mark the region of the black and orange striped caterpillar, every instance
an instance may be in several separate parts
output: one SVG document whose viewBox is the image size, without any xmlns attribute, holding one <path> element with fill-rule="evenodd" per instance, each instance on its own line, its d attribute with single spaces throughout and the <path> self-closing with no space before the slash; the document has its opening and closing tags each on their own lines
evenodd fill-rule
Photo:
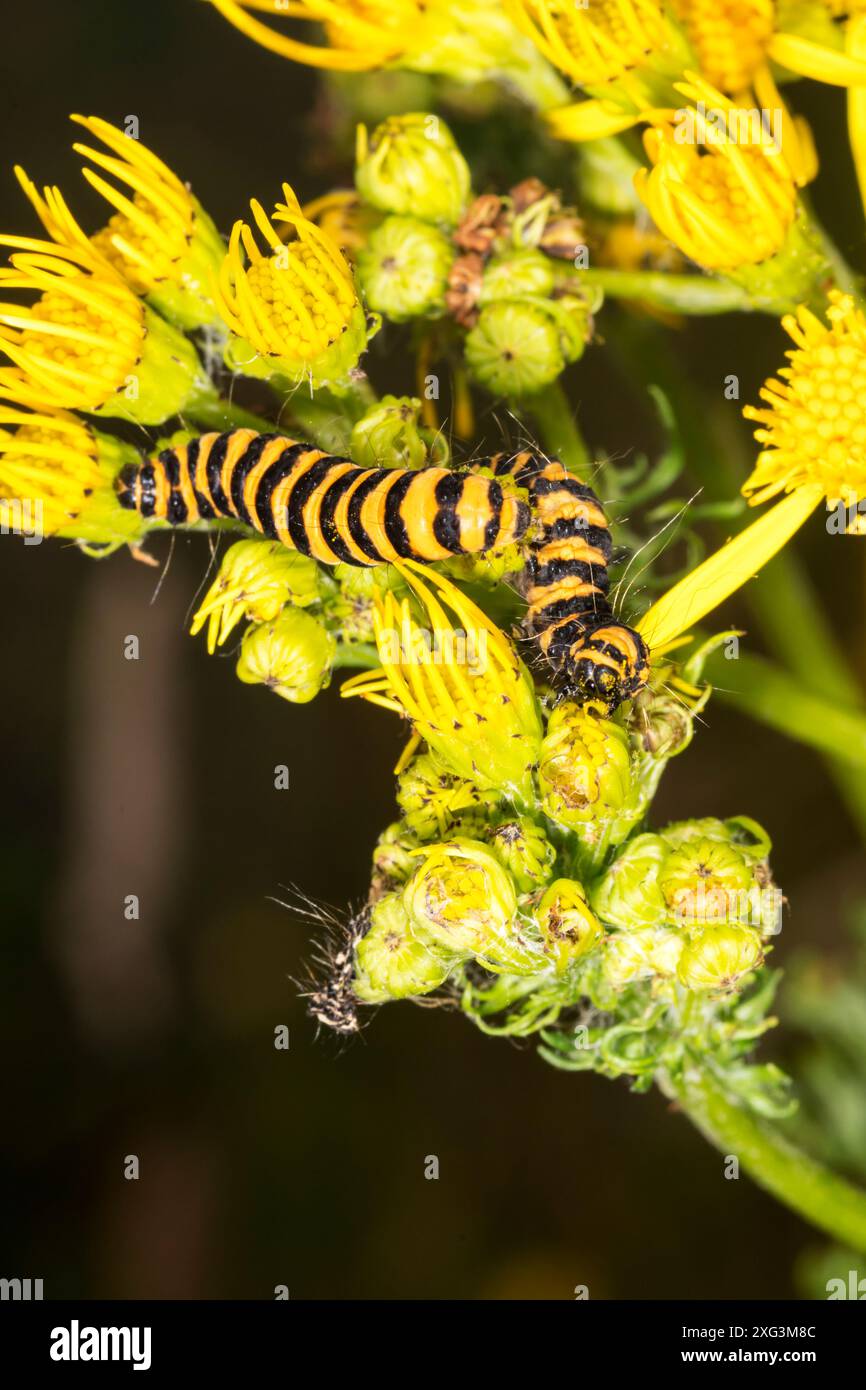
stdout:
<svg viewBox="0 0 866 1390">
<path fill-rule="evenodd" d="M 528 549 L 523 581 L 528 607 L 525 625 L 554 671 L 564 694 L 583 702 L 595 701 L 611 711 L 646 684 L 649 656 L 640 635 L 615 619 L 607 595 L 611 540 L 604 512 L 591 488 L 569 475 L 561 463 L 524 452 L 479 460 L 471 469 L 453 470 L 431 467 L 417 470 L 365 468 L 284 436 L 237 429 L 224 433 L 209 433 L 123 469 L 117 482 L 120 505 L 177 527 L 215 518 L 232 518 L 325 564 L 375 565 L 406 558 L 429 564 L 459 555 L 493 553 L 520 541 Z"/>
</svg>

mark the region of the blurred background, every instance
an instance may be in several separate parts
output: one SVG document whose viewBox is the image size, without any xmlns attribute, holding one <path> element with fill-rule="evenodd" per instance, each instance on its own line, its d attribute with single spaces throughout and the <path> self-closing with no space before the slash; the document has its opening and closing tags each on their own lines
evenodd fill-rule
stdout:
<svg viewBox="0 0 866 1390">
<path fill-rule="evenodd" d="M 402 743 L 395 719 L 330 691 L 297 708 L 234 679 L 232 652 L 215 659 L 185 633 L 210 560 L 204 537 L 154 540 L 162 572 L 121 555 L 97 564 L 60 542 L 31 547 L 5 536 L 0 541 L 3 722 L 0 812 L 0 1063 L 4 1101 L 2 1275 L 43 1278 L 46 1297 L 270 1298 L 281 1284 L 296 1298 L 570 1298 L 584 1284 L 593 1298 L 761 1298 L 802 1296 L 822 1239 L 750 1183 L 725 1181 L 723 1160 L 657 1095 L 631 1096 L 625 1084 L 553 1072 L 525 1045 L 487 1039 L 449 1011 L 389 1006 L 348 1046 L 316 1035 L 294 987 L 317 926 L 275 902 L 295 886 L 338 911 L 364 898 L 375 836 L 393 817 L 393 766 Z M 82 216 L 102 216 L 77 171 L 68 112 L 139 118 L 141 138 L 191 183 L 224 231 L 255 194 L 268 202 L 287 178 L 304 200 L 351 176 L 351 127 L 320 77 L 254 47 L 199 0 L 149 0 L 149 4 L 54 3 L 17 7 L 0 57 L 0 223 L 9 232 L 36 232 L 11 170 L 19 161 L 38 182 L 61 182 Z M 774 963 L 790 966 L 809 951 L 846 973 L 852 950 L 849 922 L 866 890 L 866 871 L 858 838 L 819 759 L 712 702 L 692 749 L 671 764 L 655 807 L 656 820 L 747 813 L 764 823 L 775 841 L 774 868 L 791 904 Z M 772 319 L 700 319 L 666 331 L 671 361 L 717 398 L 732 371 L 749 401 L 788 345 Z M 624 363 L 601 343 L 567 377 L 590 444 L 617 455 L 658 445 L 652 418 Z M 863 268 L 862 221 L 847 152 L 842 93 L 802 83 L 798 104 L 813 122 L 826 165 L 813 196 L 844 252 Z M 863 542 L 829 543 L 819 522 L 796 541 L 863 675 Z M 785 1040 L 770 1039 L 764 1054 L 814 1073 L 815 1041 L 792 1013 Z M 370 374 L 389 389 L 412 389 L 393 339 L 379 335 Z M 290 790 L 274 790 L 274 765 L 290 767 Z M 126 635 L 139 636 L 140 660 L 123 659 Z M 140 896 L 140 920 L 124 918 L 124 897 Z M 289 1026 L 290 1050 L 274 1050 L 274 1029 Z M 424 1180 L 425 1157 L 437 1155 L 440 1180 Z M 128 1154 L 140 1159 L 139 1181 L 123 1178 Z M 724 618 L 750 625 L 734 603 Z"/>
</svg>

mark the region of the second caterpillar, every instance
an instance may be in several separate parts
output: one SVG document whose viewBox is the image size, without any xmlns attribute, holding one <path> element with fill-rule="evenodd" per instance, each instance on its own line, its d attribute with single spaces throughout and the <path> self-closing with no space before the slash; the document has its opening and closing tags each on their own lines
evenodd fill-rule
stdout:
<svg viewBox="0 0 866 1390">
<path fill-rule="evenodd" d="M 526 627 L 550 665 L 563 695 L 612 710 L 646 684 L 649 656 L 640 635 L 615 619 L 607 595 L 607 570 L 612 547 L 603 509 L 591 489 L 569 475 L 561 463 L 526 452 L 481 460 L 471 469 L 369 469 L 284 436 L 237 429 L 224 433 L 208 433 L 123 470 L 117 481 L 120 505 L 177 527 L 217 518 L 233 519 L 324 564 L 377 565 L 405 558 L 429 564 L 458 555 L 492 553 L 519 542 L 527 549 L 522 583 L 528 602 Z M 528 502 L 514 494 L 514 486 L 525 492 Z"/>
</svg>

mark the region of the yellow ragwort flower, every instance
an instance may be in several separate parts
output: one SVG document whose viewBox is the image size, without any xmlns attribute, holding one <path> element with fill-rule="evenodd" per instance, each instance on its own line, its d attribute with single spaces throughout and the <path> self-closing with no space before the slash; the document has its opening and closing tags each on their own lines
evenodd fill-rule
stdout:
<svg viewBox="0 0 866 1390">
<path fill-rule="evenodd" d="M 522 30 L 527 33 L 552 64 L 578 85 L 589 88 L 616 81 L 635 69 L 650 67 L 678 42 L 676 32 L 655 0 L 595 0 L 590 4 L 575 4 L 573 0 L 506 0 L 506 6 Z"/>
<path fill-rule="evenodd" d="M 698 78 L 676 87 L 695 102 L 676 123 L 671 112 L 645 132 L 644 141 L 653 168 L 637 171 L 635 187 L 660 230 L 691 259 L 708 270 L 730 271 L 764 262 L 782 249 L 798 210 L 796 183 L 786 159 L 771 133 L 762 127 L 756 138 L 740 139 L 740 110 L 722 94 Z M 717 122 L 708 123 L 704 107 L 720 114 Z M 694 131 L 695 141 L 687 138 Z"/>
<path fill-rule="evenodd" d="M 391 591 L 375 595 L 374 627 L 382 669 L 354 677 L 343 685 L 341 695 L 362 697 L 411 719 L 415 735 L 400 763 L 401 768 L 422 738 L 452 771 L 481 787 L 502 790 L 528 803 L 531 798 L 531 770 L 539 755 L 542 731 L 532 678 L 502 631 L 450 581 L 407 560 L 396 565 L 421 608 L 424 626 L 418 621 L 410 598 L 398 599 Z"/>
<path fill-rule="evenodd" d="M 817 483 L 830 505 L 854 506 L 866 493 L 866 318 L 850 296 L 832 289 L 824 323 L 805 306 L 783 319 L 781 324 L 796 346 L 786 354 L 789 364 L 766 382 L 760 393 L 765 407 L 745 406 L 743 414 L 761 426 L 754 435 L 762 447 L 755 469 L 742 490 L 757 505 L 775 496 Z M 859 529 L 866 529 L 866 518 L 860 518 Z"/>
<path fill-rule="evenodd" d="M 282 374 L 294 382 L 309 380 L 314 385 L 344 379 L 357 362 L 366 342 L 365 318 L 356 293 L 351 269 L 335 242 L 304 215 L 290 186 L 283 184 L 284 203 L 278 204 L 271 219 L 257 200 L 250 201 L 253 220 L 266 249 L 261 248 L 252 227 L 240 219 L 234 224 L 215 294 L 217 309 L 235 336 L 228 345 L 226 360 L 231 367 L 250 375 Z"/>
<path fill-rule="evenodd" d="M 0 368 L 0 389 L 7 396 L 35 407 L 76 409 L 124 418 L 143 424 L 157 424 L 178 412 L 205 383 L 193 345 L 143 303 L 110 265 L 90 247 L 76 248 L 34 239 L 2 235 L 0 243 L 16 249 L 9 266 L 0 268 L 0 291 L 24 291 L 38 296 L 33 304 L 0 301 L 0 352 L 15 365 Z"/>
<path fill-rule="evenodd" d="M 749 92 L 768 71 L 770 62 L 797 75 L 840 86 L 856 85 L 866 81 L 866 63 L 836 47 L 833 26 L 825 22 L 827 43 L 820 42 L 815 34 L 788 31 L 788 25 L 798 19 L 793 12 L 782 18 L 775 0 L 674 0 L 674 10 L 684 27 L 702 73 L 712 84 L 733 97 Z"/>
<path fill-rule="evenodd" d="M 137 451 L 117 440 L 99 433 L 67 411 L 30 411 L 0 403 L 0 524 L 5 530 L 29 535 L 69 537 L 110 546 L 140 539 L 146 527 L 140 516 L 120 508 L 113 482 L 122 465 L 135 459 Z"/>
</svg>

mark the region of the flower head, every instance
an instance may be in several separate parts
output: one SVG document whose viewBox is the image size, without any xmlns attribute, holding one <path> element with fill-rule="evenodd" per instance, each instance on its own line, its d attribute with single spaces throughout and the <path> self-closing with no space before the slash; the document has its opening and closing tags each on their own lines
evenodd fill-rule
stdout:
<svg viewBox="0 0 866 1390">
<path fill-rule="evenodd" d="M 620 815 L 632 792 L 631 762 L 627 735 L 618 724 L 598 717 L 577 704 L 563 702 L 554 711 L 549 721 L 542 747 L 539 769 L 539 781 L 545 813 L 560 824 L 573 828 L 594 823 L 608 823 Z"/>
<path fill-rule="evenodd" d="M 166 316 L 186 328 L 196 328 L 214 320 L 215 314 L 210 295 L 210 283 L 225 253 L 222 241 L 212 222 L 199 203 L 173 171 L 142 143 L 98 117 L 71 117 L 106 148 L 101 150 L 76 142 L 74 149 L 104 172 L 84 167 L 84 176 L 115 210 L 107 225 L 91 239 L 94 246 L 111 262 L 138 292 L 149 297 Z M 42 200 L 31 184 L 25 188 L 43 220 L 51 189 Z"/>
<path fill-rule="evenodd" d="M 507 0 L 507 5 L 515 20 L 553 64 L 580 86 L 589 88 L 616 81 L 636 68 L 651 66 L 677 41 L 676 32 L 655 0 L 593 0 L 593 4 L 577 5 L 569 0 Z"/>
<path fill-rule="evenodd" d="M 762 446 L 755 469 L 743 488 L 752 505 L 811 484 L 819 487 L 831 506 L 841 502 L 848 508 L 866 496 L 866 418 L 863 404 L 866 399 L 866 317 L 850 296 L 831 290 L 825 323 L 804 306 L 782 320 L 782 325 L 796 346 L 786 354 L 790 365 L 766 382 L 760 393 L 766 404 L 762 407 L 745 406 L 744 415 L 760 425 L 754 435 Z M 858 515 L 854 529 L 866 529 L 866 519 Z"/>
<path fill-rule="evenodd" d="M 329 682 L 336 641 L 320 622 L 303 610 L 291 607 L 284 610 L 272 621 L 248 629 L 243 639 L 236 672 L 241 681 L 252 684 L 262 684 L 291 703 L 308 703 Z"/>
<path fill-rule="evenodd" d="M 446 236 L 435 227 L 412 216 L 393 215 L 388 217 L 370 234 L 365 245 L 357 254 L 358 276 L 367 302 L 372 309 L 397 322 L 423 316 L 441 317 L 444 312 L 449 273 L 454 257 L 453 247 Z"/>
<path fill-rule="evenodd" d="M 764 957 L 764 948 L 759 935 L 749 928 L 735 925 L 721 925 L 709 928 L 693 937 L 684 948 L 677 964 L 677 974 L 680 981 L 686 988 L 699 992 L 730 993 L 735 989 L 743 976 L 759 967 Z"/>
<path fill-rule="evenodd" d="M 379 1003 L 427 993 L 443 984 L 458 958 L 439 948 L 431 949 L 414 936 L 400 894 L 392 893 L 381 898 L 372 908 L 370 928 L 357 944 L 355 956 L 356 970 L 352 989 L 364 1003 Z"/>
<path fill-rule="evenodd" d="M 120 441 L 99 433 L 83 421 L 66 411 L 29 411 L 0 403 L 0 523 L 6 530 L 28 534 L 38 527 L 39 535 L 68 537 L 109 547 L 141 539 L 146 526 L 141 517 L 119 507 L 113 481 L 124 464 L 138 458 L 135 450 Z"/>
<path fill-rule="evenodd" d="M 411 601 L 388 592 L 375 596 L 374 623 L 382 670 L 352 678 L 342 688 L 343 695 L 359 695 L 410 718 L 414 730 L 452 771 L 483 788 L 495 788 L 528 802 L 531 798 L 531 770 L 537 758 L 541 739 L 541 724 L 531 676 L 500 629 L 451 582 L 409 561 L 398 566 L 419 605 L 427 626 L 420 625 Z"/>
<path fill-rule="evenodd" d="M 37 296 L 33 304 L 0 303 L 0 351 L 15 365 L 0 369 L 0 391 L 39 408 L 72 408 L 130 420 L 142 424 L 157 424 L 177 413 L 202 386 L 203 375 L 193 344 L 141 302 L 115 270 L 97 253 L 26 238 L 2 236 L 0 243 L 17 248 L 8 267 L 0 268 L 0 291 L 24 291 Z"/>
<path fill-rule="evenodd" d="M 370 137 L 364 124 L 358 125 L 355 176 L 358 192 L 366 203 L 384 212 L 413 215 L 427 221 L 455 227 L 469 198 L 471 177 L 469 168 L 449 129 L 439 117 L 425 112 L 390 117 L 379 125 Z"/>
<path fill-rule="evenodd" d="M 225 354 L 230 366 L 251 375 L 281 374 L 293 381 L 309 380 L 314 386 L 344 379 L 357 362 L 366 342 L 365 321 L 347 261 L 330 237 L 305 217 L 290 186 L 283 184 L 284 203 L 278 204 L 271 219 L 256 199 L 250 205 L 259 240 L 250 224 L 240 220 L 234 224 L 215 294 L 217 308 L 234 335 Z M 275 223 L 290 237 L 284 241 Z"/>
<path fill-rule="evenodd" d="M 256 623 L 266 623 L 274 620 L 287 603 L 304 608 L 321 598 L 318 565 L 308 557 L 288 549 L 277 541 L 242 540 L 231 546 L 223 558 L 217 576 L 194 617 L 190 631 L 193 637 L 208 623 L 208 652 L 213 653 L 218 645 L 223 645 L 242 618 Z"/>
<path fill-rule="evenodd" d="M 765 62 L 775 25 L 775 0 L 674 0 L 674 10 L 682 23 L 696 55 L 701 72 L 715 87 L 732 96 L 750 88 L 755 75 Z"/>
<path fill-rule="evenodd" d="M 558 878 L 545 892 L 537 910 L 537 918 L 547 954 L 551 957 L 558 973 L 562 973 L 572 964 L 593 950 L 603 938 L 603 929 L 588 905 L 585 891 L 578 881 Z"/>
<path fill-rule="evenodd" d="M 290 7 L 275 0 L 211 0 L 216 8 L 240 30 L 265 47 L 287 58 L 310 65 L 345 71 L 371 70 L 400 58 L 418 37 L 418 26 L 424 24 L 426 6 L 423 0 L 312 0 L 296 0 Z M 251 10 L 324 25 L 328 46 L 323 47 L 298 40 L 271 27 L 250 14 Z"/>
<path fill-rule="evenodd" d="M 520 893 L 530 893 L 544 885 L 548 878 L 556 857 L 555 848 L 539 825 L 529 817 L 521 816 L 504 821 L 491 830 L 488 836 L 493 853 L 510 873 Z"/>
<path fill-rule="evenodd" d="M 645 133 L 644 142 L 653 167 L 636 174 L 635 187 L 659 228 L 689 257 L 705 269 L 728 271 L 761 263 L 781 251 L 797 213 L 797 187 L 780 147 L 762 125 L 755 139 L 741 140 L 739 134 L 740 108 L 700 79 L 676 87 L 698 104 L 686 111 L 696 137 L 693 142 L 683 137 L 690 133 L 685 125 L 661 118 Z M 720 114 L 719 124 L 709 122 L 702 106 Z"/>
</svg>

